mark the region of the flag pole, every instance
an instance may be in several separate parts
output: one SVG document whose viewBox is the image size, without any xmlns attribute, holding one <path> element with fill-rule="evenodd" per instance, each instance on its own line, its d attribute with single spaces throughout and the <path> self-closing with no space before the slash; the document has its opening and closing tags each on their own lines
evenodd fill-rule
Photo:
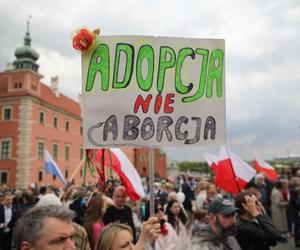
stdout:
<svg viewBox="0 0 300 250">
<path fill-rule="evenodd" d="M 150 148 L 149 153 L 149 177 L 150 195 L 150 216 L 153 216 L 154 214 L 154 152 L 153 148 Z"/>
<path fill-rule="evenodd" d="M 238 182 L 237 182 L 235 173 L 234 168 L 233 168 L 231 159 L 228 149 L 228 148 L 225 144 L 225 147 L 227 154 L 229 157 L 230 166 L 234 177 L 234 181 L 235 181 L 239 194 L 241 192 Z"/>
<path fill-rule="evenodd" d="M 74 171 L 69 179 L 69 182 L 72 182 L 72 180 L 75 176 L 78 171 L 83 163 L 85 159 L 84 157 L 79 163 Z"/>
</svg>

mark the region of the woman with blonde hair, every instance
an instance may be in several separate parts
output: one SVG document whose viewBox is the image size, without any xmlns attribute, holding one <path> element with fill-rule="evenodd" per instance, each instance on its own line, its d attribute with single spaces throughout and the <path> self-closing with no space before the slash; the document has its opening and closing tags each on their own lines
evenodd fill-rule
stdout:
<svg viewBox="0 0 300 250">
<path fill-rule="evenodd" d="M 115 223 L 111 223 L 106 226 L 103 230 L 101 234 L 96 243 L 95 250 L 143 250 L 150 246 L 159 235 L 160 231 L 160 225 L 157 220 L 158 219 L 153 217 L 143 223 L 141 234 L 138 241 L 135 246 L 133 243 L 133 235 L 131 227 L 125 224 Z"/>
</svg>

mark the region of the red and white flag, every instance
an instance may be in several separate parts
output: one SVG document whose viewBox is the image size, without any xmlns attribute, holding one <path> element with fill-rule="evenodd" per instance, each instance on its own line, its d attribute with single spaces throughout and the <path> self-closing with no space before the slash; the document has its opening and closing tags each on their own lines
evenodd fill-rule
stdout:
<svg viewBox="0 0 300 250">
<path fill-rule="evenodd" d="M 215 184 L 224 190 L 230 193 L 235 194 L 239 193 L 243 189 L 246 187 L 247 183 L 249 183 L 251 179 L 255 176 L 256 172 L 250 165 L 245 162 L 235 154 L 231 152 L 229 148 L 225 146 L 222 146 L 220 152 L 219 158 L 215 173 Z"/>
<path fill-rule="evenodd" d="M 212 170 L 215 174 L 216 170 L 218 163 L 218 157 L 214 155 L 206 153 L 205 152 L 204 157 L 206 160 L 208 164 L 212 169 Z"/>
<path fill-rule="evenodd" d="M 270 164 L 263 160 L 256 157 L 255 164 L 255 169 L 260 173 L 264 173 L 268 179 L 272 180 L 270 181 L 275 181 L 279 179 L 277 172 L 275 170 Z"/>
<path fill-rule="evenodd" d="M 127 195 L 133 200 L 138 200 L 144 197 L 145 195 L 142 185 L 141 179 L 138 173 L 135 168 L 131 162 L 123 152 L 123 151 L 117 148 L 110 148 L 111 158 L 111 166 L 114 171 L 118 174 L 125 188 Z M 108 150 L 104 150 L 104 164 L 106 167 L 110 166 L 110 158 Z M 96 162 L 102 158 L 102 151 L 101 149 L 96 152 L 95 158 Z"/>
</svg>

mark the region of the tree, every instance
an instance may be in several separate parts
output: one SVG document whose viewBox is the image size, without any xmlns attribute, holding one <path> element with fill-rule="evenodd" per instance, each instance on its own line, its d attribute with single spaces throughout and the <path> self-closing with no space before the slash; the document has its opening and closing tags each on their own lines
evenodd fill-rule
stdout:
<svg viewBox="0 0 300 250">
<path fill-rule="evenodd" d="M 180 163 L 179 162 L 178 166 L 180 170 L 180 171 L 185 172 L 190 171 L 202 173 L 211 173 L 211 169 L 210 168 L 206 162 L 195 162 L 185 161 Z"/>
</svg>

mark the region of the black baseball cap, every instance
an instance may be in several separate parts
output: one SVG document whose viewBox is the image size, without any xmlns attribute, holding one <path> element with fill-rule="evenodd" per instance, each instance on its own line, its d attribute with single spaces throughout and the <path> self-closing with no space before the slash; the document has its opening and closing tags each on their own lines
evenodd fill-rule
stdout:
<svg viewBox="0 0 300 250">
<path fill-rule="evenodd" d="M 213 202 L 209 205 L 208 212 L 211 213 L 218 213 L 222 214 L 227 215 L 235 213 L 238 209 L 237 208 L 233 206 L 233 204 L 230 200 L 222 198 L 216 198 L 216 199 L 212 201 Z"/>
</svg>

